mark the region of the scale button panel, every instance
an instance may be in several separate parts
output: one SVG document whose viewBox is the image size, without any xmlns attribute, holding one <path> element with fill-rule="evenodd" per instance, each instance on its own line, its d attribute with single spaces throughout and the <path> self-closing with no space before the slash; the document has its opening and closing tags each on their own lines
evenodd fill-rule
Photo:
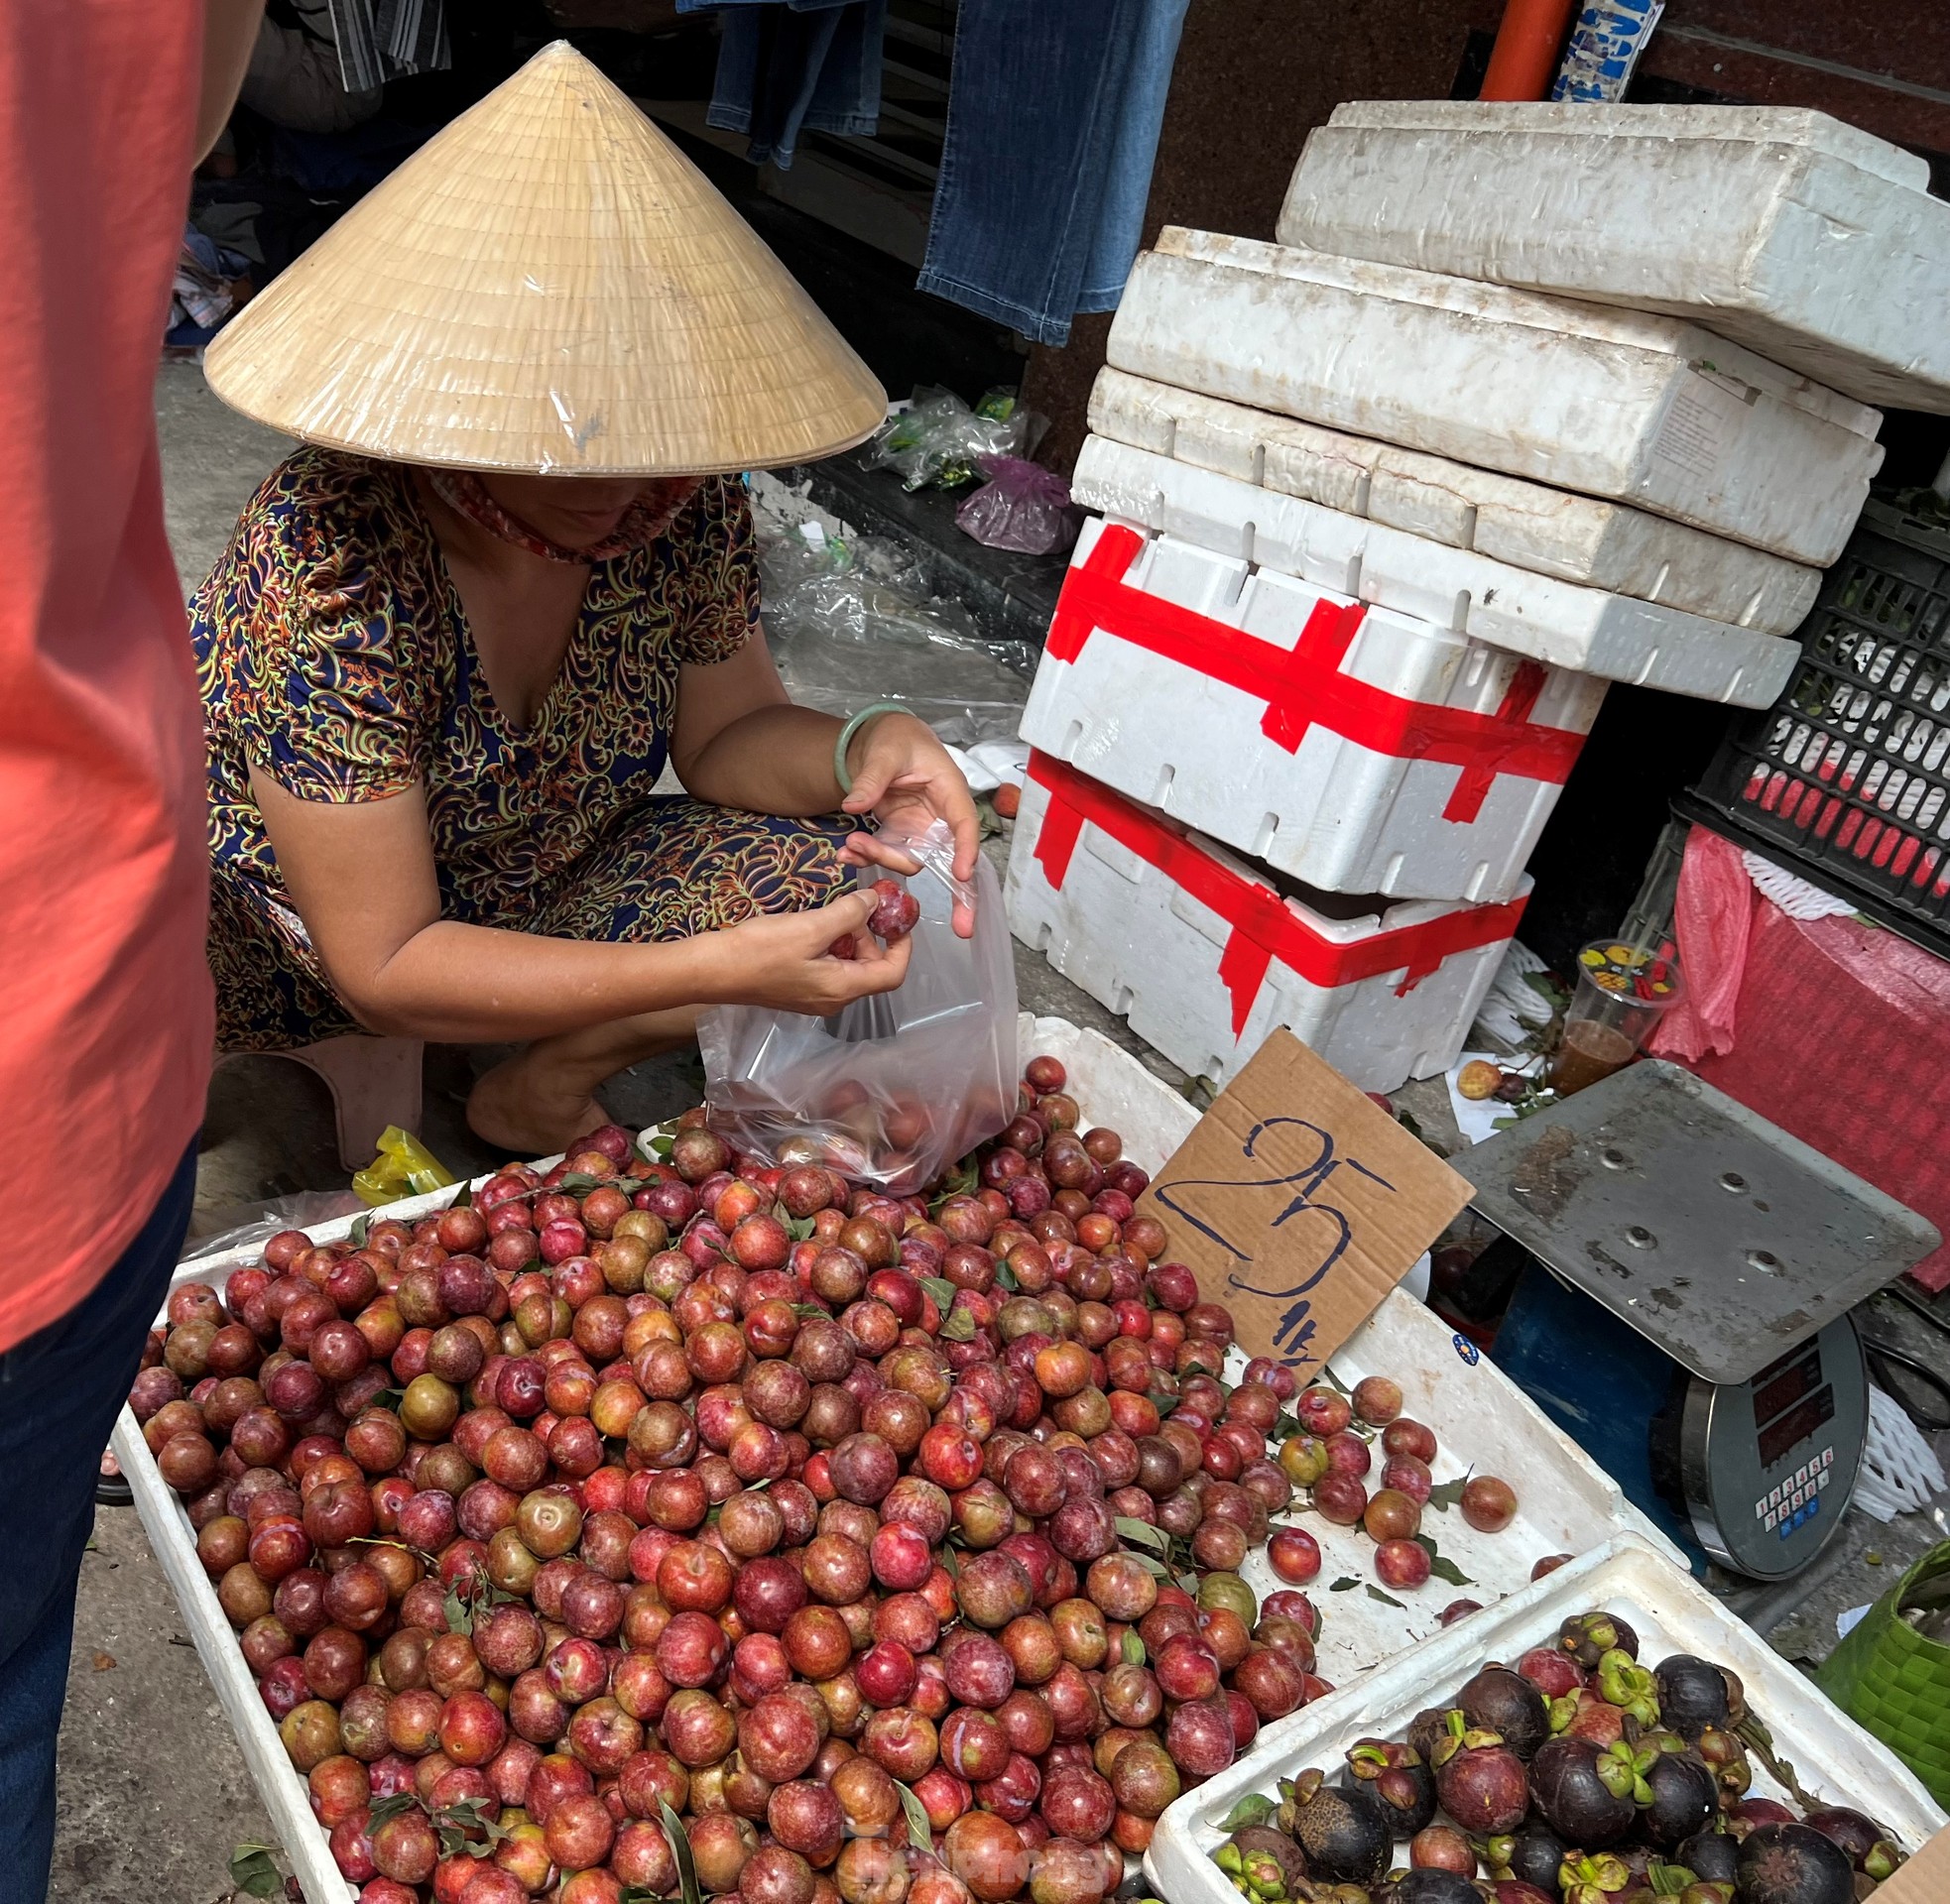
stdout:
<svg viewBox="0 0 1950 1904">
<path fill-rule="evenodd" d="M 1821 1450 L 1754 1501 L 1754 1517 L 1766 1531 L 1776 1531 L 1782 1539 L 1816 1516 L 1820 1507 L 1820 1491 L 1828 1487 L 1834 1471 L 1835 1451 L 1832 1445 Z"/>
</svg>

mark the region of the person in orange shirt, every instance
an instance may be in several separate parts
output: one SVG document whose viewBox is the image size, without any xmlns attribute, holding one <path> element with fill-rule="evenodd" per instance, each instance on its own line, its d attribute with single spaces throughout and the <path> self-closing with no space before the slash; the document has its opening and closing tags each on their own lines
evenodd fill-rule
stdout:
<svg viewBox="0 0 1950 1904">
<path fill-rule="evenodd" d="M 132 1379 L 186 1226 L 214 1025 L 204 947 L 206 895 L 200 716 L 182 594 L 165 532 L 152 387 L 195 162 L 222 130 L 251 50 L 264 0 L 9 0 L 0 22 L 0 1127 L 11 1196 L 0 1255 L 0 1496 L 28 1514 L 0 1577 L 0 1895 L 27 1904 L 45 1896 L 53 1842 L 55 1766 L 78 1574 L 101 1448 Z"/>
</svg>

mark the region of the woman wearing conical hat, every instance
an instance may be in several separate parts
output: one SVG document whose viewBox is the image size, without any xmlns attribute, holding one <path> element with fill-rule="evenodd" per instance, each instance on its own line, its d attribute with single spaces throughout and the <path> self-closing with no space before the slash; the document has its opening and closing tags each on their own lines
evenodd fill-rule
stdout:
<svg viewBox="0 0 1950 1904">
<path fill-rule="evenodd" d="M 601 1120 L 593 1095 L 602 1078 L 687 1037 L 699 1007 L 729 1001 L 815 1012 L 900 983 L 908 954 L 867 937 L 852 866 L 903 861 L 861 829 L 871 817 L 944 817 L 956 830 L 959 872 L 972 874 L 977 832 L 966 784 L 925 725 L 897 711 L 849 725 L 789 703 L 764 646 L 743 471 L 815 459 L 864 439 L 885 413 L 876 381 L 730 208 L 619 91 L 560 44 L 428 143 L 242 312 L 207 354 L 207 377 L 226 402 L 305 443 L 261 488 L 191 607 L 207 724 L 213 892 L 210 949 L 225 1050 L 287 1050 L 352 1031 L 525 1046 L 476 1086 L 468 1115 L 479 1135 L 523 1154 L 545 1153 Z M 687 795 L 651 797 L 668 761 Z M 852 961 L 827 950 L 857 933 Z"/>
</svg>

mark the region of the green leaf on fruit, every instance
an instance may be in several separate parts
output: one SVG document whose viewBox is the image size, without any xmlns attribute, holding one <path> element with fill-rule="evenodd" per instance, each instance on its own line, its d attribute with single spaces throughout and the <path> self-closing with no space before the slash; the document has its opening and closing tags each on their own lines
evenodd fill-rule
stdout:
<svg viewBox="0 0 1950 1904">
<path fill-rule="evenodd" d="M 940 1326 L 938 1333 L 940 1339 L 949 1342 L 964 1342 L 972 1340 L 977 1333 L 978 1327 L 972 1315 L 964 1308 L 956 1308 L 945 1317 Z"/>
<path fill-rule="evenodd" d="M 1459 1504 L 1463 1490 L 1469 1478 L 1468 1474 L 1452 1481 L 1432 1487 L 1426 1504 L 1440 1511 L 1448 1511 Z"/>
<path fill-rule="evenodd" d="M 1432 1538 L 1424 1534 L 1418 1533 L 1412 1537 L 1428 1556 L 1432 1575 L 1454 1586 L 1469 1587 L 1477 1584 L 1462 1573 L 1455 1563 L 1440 1554 Z"/>
<path fill-rule="evenodd" d="M 1222 1821 L 1218 1822 L 1216 1829 L 1224 1832 L 1261 1827 L 1277 1808 L 1277 1801 L 1268 1794 L 1249 1793 L 1241 1798 Z"/>
<path fill-rule="evenodd" d="M 444 1597 L 444 1609 L 448 1631 L 471 1634 L 472 1628 L 471 1612 L 463 1603 L 456 1589 L 449 1585 Z"/>
<path fill-rule="evenodd" d="M 1169 1416 L 1179 1404 L 1179 1396 L 1158 1390 L 1152 1390 L 1148 1397 L 1156 1408 L 1161 1420 Z"/>
<path fill-rule="evenodd" d="M 1334 1372 L 1331 1366 L 1322 1364 L 1319 1370 L 1320 1378 L 1340 1394 L 1351 1399 L 1351 1390 Z"/>
<path fill-rule="evenodd" d="M 1140 1565 L 1156 1577 L 1161 1579 L 1170 1579 L 1171 1571 L 1163 1560 L 1153 1554 L 1137 1550 L 1133 1555 Z"/>
<path fill-rule="evenodd" d="M 793 1304 L 793 1313 L 802 1318 L 808 1318 L 816 1316 L 830 1319 L 831 1312 L 822 1305 L 810 1303 Z"/>
<path fill-rule="evenodd" d="M 366 1245 L 370 1229 L 371 1219 L 370 1213 L 362 1213 L 354 1219 L 348 1233 L 348 1239 L 354 1250 L 363 1249 Z"/>
<path fill-rule="evenodd" d="M 1362 1584 L 1358 1579 L 1351 1577 L 1341 1577 L 1330 1584 L 1328 1591 L 1332 1593 L 1340 1593 L 1349 1591 Z"/>
<path fill-rule="evenodd" d="M 404 1387 L 390 1387 L 377 1392 L 373 1398 L 374 1405 L 381 1406 L 397 1412 L 403 1400 L 405 1391 Z"/>
<path fill-rule="evenodd" d="M 1164 1530 L 1132 1516 L 1114 1516 L 1114 1529 L 1121 1537 L 1163 1554 L 1169 1553 L 1170 1537 Z"/>
<path fill-rule="evenodd" d="M 1295 1417 L 1283 1412 L 1278 1416 L 1270 1434 L 1271 1440 L 1277 1444 L 1280 1443 L 1302 1432 L 1301 1426 Z"/>
<path fill-rule="evenodd" d="M 1365 1591 L 1371 1599 L 1397 1608 L 1405 1610 L 1405 1605 L 1372 1584 L 1367 1584 Z"/>
<path fill-rule="evenodd" d="M 777 1207 L 777 1214 L 791 1241 L 795 1244 L 812 1240 L 815 1233 L 815 1221 L 812 1217 L 794 1218 L 786 1212 L 782 1204 Z"/>
<path fill-rule="evenodd" d="M 416 1793 L 409 1791 L 395 1794 L 372 1804 L 369 1815 L 369 1829 L 374 1829 L 414 1808 L 421 1807 L 421 1801 Z"/>
<path fill-rule="evenodd" d="M 583 1196 L 609 1180 L 584 1173 L 573 1172 L 564 1175 L 552 1188 L 556 1194 Z"/>
<path fill-rule="evenodd" d="M 924 1854 L 932 1853 L 931 1828 L 925 1807 L 915 1794 L 904 1782 L 896 1781 L 907 1823 L 911 1843 L 915 1850 Z"/>
<path fill-rule="evenodd" d="M 1006 1259 L 996 1263 L 995 1274 L 998 1285 L 1012 1293 L 1020 1293 L 1021 1287 L 1020 1280 Z"/>
<path fill-rule="evenodd" d="M 956 1285 L 944 1278 L 931 1276 L 919 1278 L 921 1286 L 932 1298 L 944 1316 L 951 1310 L 958 1292 Z"/>
<path fill-rule="evenodd" d="M 445 1208 L 451 1209 L 471 1208 L 473 1193 L 472 1182 L 464 1179 L 459 1186 L 453 1198 Z"/>
<path fill-rule="evenodd" d="M 1136 1629 L 1126 1629 L 1121 1641 L 1121 1652 L 1123 1663 L 1138 1666 L 1147 1664 L 1147 1654 L 1144 1641 Z"/>
<path fill-rule="evenodd" d="M 940 1556 L 940 1563 L 951 1578 L 958 1577 L 959 1567 L 951 1545 L 943 1545 Z"/>
<path fill-rule="evenodd" d="M 275 1846 L 245 1843 L 235 1848 L 229 1861 L 229 1869 L 234 1888 L 252 1897 L 269 1897 L 283 1889 L 284 1879 L 274 1861 Z"/>
<path fill-rule="evenodd" d="M 670 1135 L 660 1135 L 653 1139 L 651 1147 L 656 1159 L 668 1162 L 673 1151 L 674 1137 Z"/>
<path fill-rule="evenodd" d="M 689 1842 L 680 1820 L 668 1801 L 660 1798 L 660 1821 L 671 1850 L 678 1874 L 682 1904 L 702 1904 L 702 1896 L 691 1853 Z"/>
</svg>

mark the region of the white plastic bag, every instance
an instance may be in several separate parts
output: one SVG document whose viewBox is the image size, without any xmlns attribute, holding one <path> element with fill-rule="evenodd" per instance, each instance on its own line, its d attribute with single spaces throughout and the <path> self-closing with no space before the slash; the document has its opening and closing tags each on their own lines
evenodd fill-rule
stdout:
<svg viewBox="0 0 1950 1904">
<path fill-rule="evenodd" d="M 895 841 L 922 859 L 925 868 L 907 883 L 921 907 L 907 978 L 896 992 L 857 1001 L 831 1018 L 746 1007 L 716 1008 L 700 1016 L 699 1033 L 711 1126 L 737 1147 L 774 1164 L 818 1162 L 902 1196 L 921 1189 L 1009 1122 L 1016 1106 L 1018 1013 L 1011 941 L 996 875 L 980 858 L 973 884 L 974 937 L 964 941 L 953 932 L 947 830 L 938 821 L 920 841 Z M 866 868 L 861 881 L 890 877 L 882 868 Z"/>
</svg>

